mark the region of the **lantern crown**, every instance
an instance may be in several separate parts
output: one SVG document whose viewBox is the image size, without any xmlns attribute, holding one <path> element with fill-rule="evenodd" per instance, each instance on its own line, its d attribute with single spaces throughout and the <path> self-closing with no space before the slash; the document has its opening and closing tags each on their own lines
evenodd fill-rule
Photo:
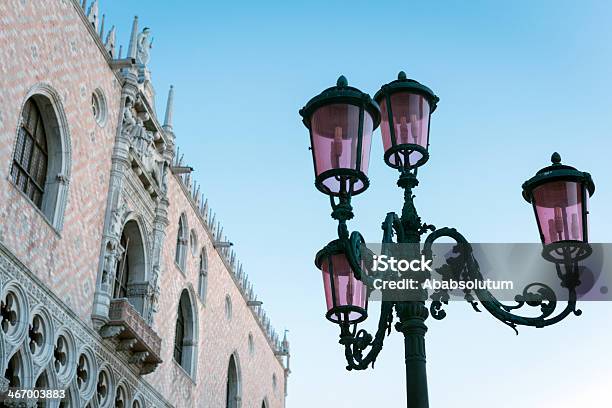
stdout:
<svg viewBox="0 0 612 408">
<path fill-rule="evenodd" d="M 554 181 L 565 181 L 576 182 L 584 184 L 590 196 L 592 196 L 595 190 L 595 186 L 590 173 L 580 171 L 573 167 L 568 165 L 562 164 L 559 152 L 554 152 L 551 156 L 551 160 L 552 164 L 539 170 L 532 178 L 523 183 L 522 187 L 523 191 L 522 194 L 525 200 L 530 203 L 532 202 L 532 193 L 535 188 L 546 183 Z"/>
<path fill-rule="evenodd" d="M 403 92 L 421 95 L 426 98 L 430 106 L 430 113 L 434 112 L 440 99 L 434 93 L 431 89 L 415 80 L 409 79 L 404 71 L 400 71 L 398 75 L 398 79 L 382 86 L 380 90 L 374 95 L 374 99 L 379 105 L 387 95 L 391 95 L 398 92 Z"/>
<path fill-rule="evenodd" d="M 338 79 L 335 86 L 326 89 L 319 94 L 308 101 L 307 103 L 299 112 L 303 119 L 304 125 L 310 129 L 311 125 L 310 120 L 314 112 L 319 108 L 326 105 L 335 104 L 351 104 L 359 107 L 363 105 L 364 109 L 372 116 L 374 130 L 380 125 L 380 109 L 377 103 L 371 98 L 369 94 L 363 92 L 357 88 L 349 86 L 347 78 L 342 74 Z"/>
</svg>

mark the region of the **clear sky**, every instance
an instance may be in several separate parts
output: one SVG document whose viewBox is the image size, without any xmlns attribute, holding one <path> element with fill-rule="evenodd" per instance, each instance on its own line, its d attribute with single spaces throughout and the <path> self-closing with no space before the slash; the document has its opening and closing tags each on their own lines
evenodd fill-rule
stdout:
<svg viewBox="0 0 612 408">
<path fill-rule="evenodd" d="M 161 118 L 169 84 L 176 85 L 174 129 L 180 146 L 235 247 L 278 331 L 288 327 L 293 354 L 287 407 L 404 407 L 405 393 L 402 337 L 396 332 L 388 339 L 373 371 L 347 373 L 336 327 L 324 319 L 322 280 L 313 263 L 314 253 L 336 235 L 327 198 L 315 190 L 308 136 L 297 112 L 310 98 L 345 74 L 351 84 L 373 95 L 382 84 L 395 79 L 399 69 L 433 89 L 442 100 L 432 118 L 430 160 L 419 173 L 416 203 L 423 221 L 439 226 L 454 226 L 473 242 L 535 242 L 538 238 L 532 211 L 520 194 L 522 182 L 548 163 L 552 151 L 559 151 L 566 162 L 593 174 L 597 189 L 591 203 L 591 241 L 611 242 L 612 141 L 612 3 L 605 1 L 357 1 L 201 1 L 101 0 L 101 12 L 107 14 L 106 26 L 118 25 L 118 38 L 126 49 L 132 17 L 137 14 L 155 37 L 150 66 L 158 96 L 157 109 Z M 430 405 L 478 408 L 602 406 L 609 403 L 612 377 L 612 305 L 599 303 L 583 305 L 584 314 L 545 330 L 524 328 L 519 336 L 484 312 L 477 315 L 468 304 L 454 303 L 445 321 L 430 321 L 427 341 Z M 348 227 L 360 230 L 369 242 L 380 240 L 380 223 L 387 211 L 400 210 L 403 195 L 395 185 L 397 174 L 384 165 L 379 131 L 375 132 L 370 169 L 371 188 L 353 201 L 356 217 Z M 376 310 L 365 326 L 375 328 Z"/>
</svg>

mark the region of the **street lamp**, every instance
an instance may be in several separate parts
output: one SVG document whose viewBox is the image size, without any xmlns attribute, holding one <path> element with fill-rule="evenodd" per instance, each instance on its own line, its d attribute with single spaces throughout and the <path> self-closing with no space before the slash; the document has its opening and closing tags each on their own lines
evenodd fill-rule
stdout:
<svg viewBox="0 0 612 408">
<path fill-rule="evenodd" d="M 374 98 L 380 106 L 382 119 L 381 129 L 384 151 L 384 159 L 386 164 L 393 168 L 406 170 L 421 166 L 428 160 L 429 132 L 430 115 L 435 111 L 439 98 L 427 87 L 407 77 L 403 71 L 398 74 L 398 79 L 384 86 L 376 93 Z"/>
<path fill-rule="evenodd" d="M 333 218 L 338 221 L 338 237 L 316 254 L 315 265 L 322 271 L 327 308 L 326 318 L 340 327 L 340 344 L 344 346 L 348 370 L 364 370 L 374 363 L 393 324 L 395 311 L 398 320 L 393 327 L 404 335 L 407 400 L 407 408 L 428 408 L 425 343 L 426 319 L 430 316 L 441 321 L 446 315 L 443 306 L 449 299 L 448 291 L 438 290 L 431 294 L 421 286 L 408 300 L 398 300 L 383 294 L 377 332 L 373 335 L 356 326 L 368 317 L 368 296 L 376 279 L 388 276 L 371 270 L 366 264 L 369 255 L 363 238 L 358 231 L 349 232 L 346 222 L 354 217 L 350 198 L 365 191 L 369 185 L 367 176 L 372 132 L 381 124 L 385 164 L 399 171 L 398 186 L 404 190 L 404 202 L 401 214 L 388 213 L 382 225 L 384 244 L 408 244 L 410 255 L 432 259 L 432 245 L 438 238 L 447 237 L 455 240 L 454 254 L 438 272 L 444 271 L 442 280 L 483 280 L 480 269 L 467 240 L 454 228 L 437 228 L 421 222 L 414 204 L 412 189 L 418 185 L 417 169 L 426 163 L 429 157 L 430 118 L 440 100 L 430 89 L 400 72 L 397 80 L 385 85 L 375 94 L 374 101 L 366 94 L 348 85 L 346 78 L 341 75 L 335 87 L 329 88 L 309 101 L 300 112 L 305 126 L 309 129 L 317 189 L 330 197 Z M 561 284 L 568 292 L 567 306 L 556 315 L 557 299 L 555 292 L 543 283 L 531 283 L 515 299 L 517 305 L 505 305 L 486 289 L 477 288 L 465 291 L 465 299 L 480 313 L 479 303 L 494 317 L 514 329 L 518 326 L 544 327 L 559 322 L 572 313 L 578 316 L 576 288 L 580 285 L 578 262 L 592 253 L 588 242 L 587 201 L 594 191 L 594 185 L 590 175 L 563 164 L 558 153 L 553 153 L 552 163 L 523 184 L 523 197 L 532 204 L 543 246 L 542 256 L 555 265 Z M 525 306 L 540 307 L 539 316 L 525 316 L 514 313 Z M 412 272 L 402 273 L 422 283 L 428 276 Z M 421 237 L 424 233 L 428 235 L 421 247 Z"/>
<path fill-rule="evenodd" d="M 322 192 L 331 196 L 348 197 L 359 194 L 368 188 L 369 182 L 367 176 L 372 135 L 373 131 L 380 124 L 380 110 L 377 104 L 373 102 L 370 96 L 353 87 L 348 86 L 348 81 L 341 75 L 335 87 L 329 88 L 310 100 L 300 112 L 304 118 L 304 123 L 310 131 L 311 145 L 316 178 L 315 185 Z"/>
<path fill-rule="evenodd" d="M 589 173 L 578 171 L 573 167 L 561 164 L 561 157 L 557 152 L 551 156 L 552 165 L 544 168 L 537 172 L 536 175 L 523 184 L 523 196 L 528 202 L 532 203 L 541 240 L 544 246 L 543 256 L 553 262 L 560 259 L 558 256 L 563 248 L 571 250 L 574 260 L 585 259 L 591 252 L 588 242 L 587 203 L 588 199 L 594 192 L 595 186 Z"/>
</svg>

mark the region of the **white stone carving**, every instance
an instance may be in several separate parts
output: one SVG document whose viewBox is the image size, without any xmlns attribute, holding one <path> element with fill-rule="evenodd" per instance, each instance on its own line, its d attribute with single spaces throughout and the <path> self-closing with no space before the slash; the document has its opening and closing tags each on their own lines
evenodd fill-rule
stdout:
<svg viewBox="0 0 612 408">
<path fill-rule="evenodd" d="M 147 27 L 145 27 L 142 32 L 138 34 L 137 41 L 137 50 L 136 57 L 137 63 L 144 65 L 148 64 L 150 57 L 150 53 L 149 51 L 152 47 L 153 42 L 152 37 L 150 40 L 150 29 Z"/>
<path fill-rule="evenodd" d="M 85 406 L 90 403 L 96 406 L 96 388 L 101 370 L 105 370 L 110 379 L 108 391 L 115 384 L 121 384 L 146 407 L 171 407 L 172 405 L 144 380 L 132 371 L 126 363 L 127 357 L 116 352 L 113 345 L 102 342 L 95 331 L 83 322 L 54 294 L 41 284 L 31 272 L 20 265 L 15 264 L 5 248 L 0 243 L 0 281 L 7 284 L 2 285 L 2 298 L 6 307 L 8 303 L 5 295 L 15 292 L 18 302 L 11 300 L 11 305 L 19 305 L 18 320 L 24 324 L 26 329 L 36 316 L 43 320 L 37 324 L 44 332 L 43 336 L 54 337 L 44 341 L 45 345 L 40 355 L 36 349 L 33 354 L 29 346 L 33 335 L 0 335 L 0 366 L 5 367 L 8 361 L 13 355 L 17 355 L 19 362 L 17 376 L 24 382 L 20 385 L 25 388 L 32 388 L 41 372 L 46 372 L 49 388 L 64 389 L 70 392 L 73 403 L 79 400 L 78 406 Z M 0 374 L 0 393 L 6 389 L 10 383 Z M 8 330 L 11 334 L 17 334 L 12 324 Z M 21 298 L 28 299 L 27 303 L 21 302 Z"/>
</svg>

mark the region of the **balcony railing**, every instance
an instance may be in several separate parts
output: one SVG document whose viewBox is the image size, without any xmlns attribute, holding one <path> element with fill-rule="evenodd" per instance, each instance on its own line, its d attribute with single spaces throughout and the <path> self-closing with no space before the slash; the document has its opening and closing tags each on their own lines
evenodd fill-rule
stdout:
<svg viewBox="0 0 612 408">
<path fill-rule="evenodd" d="M 161 347 L 161 339 L 147 323 L 133 306 L 124 298 L 111 300 L 109 312 L 109 321 L 100 329 L 100 333 L 103 338 L 114 340 L 118 351 L 124 352 L 129 355 L 129 362 L 140 367 L 140 374 L 147 374 L 153 371 L 162 361 L 160 357 Z"/>
</svg>

